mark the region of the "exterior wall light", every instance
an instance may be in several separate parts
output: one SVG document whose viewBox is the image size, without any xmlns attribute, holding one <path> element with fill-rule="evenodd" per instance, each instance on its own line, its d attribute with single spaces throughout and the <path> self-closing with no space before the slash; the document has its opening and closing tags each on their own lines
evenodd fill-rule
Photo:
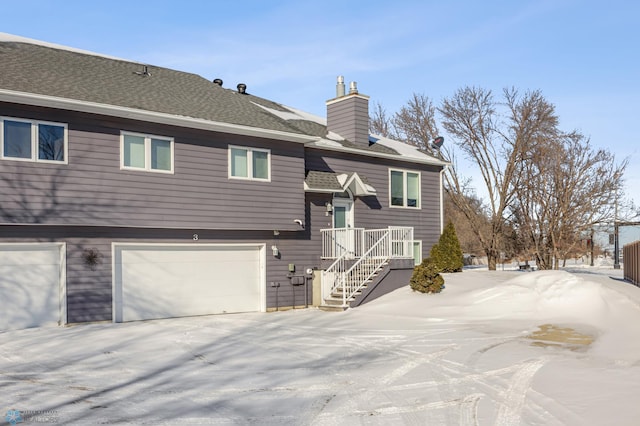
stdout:
<svg viewBox="0 0 640 426">
<path fill-rule="evenodd" d="M 329 216 L 329 214 L 333 212 L 333 204 L 332 206 L 331 202 L 326 202 L 325 205 L 326 209 L 325 216 Z"/>
</svg>

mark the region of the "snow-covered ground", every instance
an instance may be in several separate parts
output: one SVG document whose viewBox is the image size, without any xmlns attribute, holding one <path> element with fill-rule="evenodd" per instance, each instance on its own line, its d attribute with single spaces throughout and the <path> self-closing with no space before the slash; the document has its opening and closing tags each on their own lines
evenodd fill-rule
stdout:
<svg viewBox="0 0 640 426">
<path fill-rule="evenodd" d="M 640 421 L 640 289 L 621 280 L 622 272 L 608 268 L 577 268 L 567 271 L 532 272 L 471 270 L 446 276 L 446 289 L 439 295 L 425 295 L 403 288 L 362 307 L 338 313 L 311 309 L 262 314 L 239 314 L 115 324 L 99 324 L 0 332 L 0 388 L 2 417 L 18 409 L 26 423 L 38 421 L 77 425 L 110 424 L 186 425 L 195 424 L 346 425 L 637 425 Z"/>
</svg>

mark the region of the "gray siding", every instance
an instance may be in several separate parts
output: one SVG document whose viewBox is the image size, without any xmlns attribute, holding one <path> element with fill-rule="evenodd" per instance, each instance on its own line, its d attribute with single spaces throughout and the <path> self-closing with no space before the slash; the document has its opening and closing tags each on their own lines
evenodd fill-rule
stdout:
<svg viewBox="0 0 640 426">
<path fill-rule="evenodd" d="M 399 288 L 403 287 L 409 284 L 411 277 L 413 273 L 413 269 L 397 269 L 391 270 L 377 286 L 370 291 L 363 293 L 361 298 L 359 298 L 350 305 L 353 307 L 368 303 Z"/>
<path fill-rule="evenodd" d="M 440 235 L 441 218 L 440 213 L 440 167 L 405 162 L 332 153 L 330 155 L 322 150 L 308 149 L 306 157 L 306 167 L 310 170 L 341 172 L 356 172 L 366 177 L 368 181 L 377 191 L 377 196 L 356 197 L 354 204 L 355 210 L 355 226 L 370 229 L 392 226 L 414 226 L 414 238 L 423 242 L 423 257 L 428 256 L 431 246 L 436 243 Z M 390 207 L 389 194 L 389 168 L 421 172 L 421 209 L 416 209 Z M 318 230 L 330 226 L 330 218 L 324 216 L 324 203 L 332 198 L 331 194 L 320 195 L 321 199 L 311 203 L 311 217 L 318 222 L 312 224 L 312 238 L 320 238 Z M 314 208 L 319 211 L 314 214 Z"/>
<path fill-rule="evenodd" d="M 53 224 L 226 229 L 299 230 L 293 220 L 304 216 L 304 194 L 302 190 L 304 175 L 304 148 L 299 144 L 201 131 L 64 112 L 0 104 L 0 115 L 14 117 L 67 123 L 69 131 L 69 164 L 50 164 L 5 160 L 0 160 L 0 222 Z M 175 174 L 120 170 L 120 130 L 174 137 Z M 228 144 L 271 149 L 271 182 L 248 181 L 228 179 Z"/>
<path fill-rule="evenodd" d="M 54 241 L 67 243 L 67 309 L 69 322 L 110 321 L 112 313 L 112 274 L 111 243 L 116 242 L 184 243 L 259 243 L 266 245 L 266 303 L 268 309 L 305 304 L 305 286 L 293 286 L 288 276 L 288 265 L 295 264 L 297 274 L 302 275 L 307 268 L 320 268 L 321 242 L 320 229 L 331 228 L 332 217 L 325 214 L 325 202 L 332 199 L 332 194 L 303 193 L 304 169 L 339 172 L 359 172 L 377 189 L 377 196 L 355 198 L 355 223 L 357 227 L 380 228 L 391 226 L 413 226 L 416 239 L 423 241 L 423 257 L 440 236 L 439 167 L 310 149 L 306 150 L 299 144 L 209 132 L 46 109 L 0 104 L 0 115 L 67 123 L 69 130 L 69 165 L 62 165 L 0 160 L 0 224 L 0 242 Z M 174 137 L 175 143 L 175 175 L 120 170 L 120 130 Z M 270 148 L 272 156 L 272 179 L 270 183 L 229 180 L 227 176 L 227 144 Z M 422 180 L 422 209 L 389 208 L 389 167 L 420 171 Z M 101 256 L 99 265 L 88 267 L 82 255 L 88 249 L 96 249 Z M 273 257 L 270 248 L 275 244 L 280 249 L 280 257 Z M 307 303 L 311 302 L 311 282 L 308 282 Z M 293 220 L 304 219 L 304 231 Z M 197 242 L 191 240 L 194 233 L 200 235 Z"/>
<path fill-rule="evenodd" d="M 71 230 L 57 227 L 39 226 L 0 226 L 0 242 L 66 242 L 66 272 L 67 322 L 72 323 L 111 320 L 111 310 L 112 292 L 110 243 L 109 239 L 97 237 L 104 234 L 104 230 L 98 229 L 75 229 Z M 83 256 L 84 252 L 89 249 L 96 249 L 100 255 L 99 262 L 93 267 L 86 266 Z"/>
<path fill-rule="evenodd" d="M 369 132 L 368 125 L 369 121 L 368 98 L 361 95 L 348 95 L 336 101 L 331 101 L 327 106 L 327 130 L 338 134 L 352 143 L 365 147 L 369 147 Z"/>
<path fill-rule="evenodd" d="M 276 240 L 272 232 L 263 231 L 182 230 L 168 229 L 135 229 L 100 227 L 18 226 L 0 226 L 0 242 L 65 242 L 67 246 L 66 292 L 67 296 L 67 322 L 112 321 L 112 243 L 152 243 L 161 244 L 190 243 L 196 244 L 255 243 L 266 244 L 266 303 L 269 310 L 280 307 L 300 306 L 305 305 L 305 286 L 293 286 L 288 276 L 288 266 L 291 262 L 296 265 L 296 274 L 304 274 L 306 269 L 317 265 L 309 259 L 310 248 L 309 238 L 300 232 L 283 232 Z M 90 249 L 97 250 L 100 256 L 98 264 L 93 267 L 87 265 L 84 259 L 84 252 Z M 273 257 L 270 248 L 275 242 L 280 249 L 282 255 L 278 258 Z M 193 233 L 198 233 L 199 238 L 196 243 L 192 238 Z M 308 300 L 311 301 L 311 282 L 309 282 Z M 272 287 L 270 283 L 279 283 L 280 287 Z"/>
</svg>

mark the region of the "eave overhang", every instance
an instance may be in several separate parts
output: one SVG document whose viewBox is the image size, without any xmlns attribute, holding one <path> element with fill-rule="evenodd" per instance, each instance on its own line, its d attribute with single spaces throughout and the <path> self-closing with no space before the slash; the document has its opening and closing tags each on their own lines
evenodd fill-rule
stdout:
<svg viewBox="0 0 640 426">
<path fill-rule="evenodd" d="M 304 144 L 317 141 L 319 137 L 266 129 L 214 121 L 132 108 L 106 104 L 96 103 L 66 98 L 0 89 L 0 101 L 25 105 L 30 105 L 104 115 L 115 117 L 177 126 L 232 134 L 265 138 Z"/>
<path fill-rule="evenodd" d="M 318 138 L 314 141 L 308 142 L 305 146 L 309 148 L 354 154 L 371 157 L 380 158 L 413 163 L 430 165 L 444 167 L 451 165 L 451 163 L 431 157 L 427 158 L 421 158 L 403 155 L 390 154 L 347 147 L 340 145 L 339 142 L 329 141 L 324 141 L 320 138 Z"/>
<path fill-rule="evenodd" d="M 353 196 L 371 196 L 377 194 L 375 188 L 367 183 L 366 180 L 355 172 L 349 173 L 315 172 L 310 172 L 310 174 L 304 182 L 304 188 L 305 192 L 327 193 L 337 193 L 349 190 Z M 323 184 L 319 185 L 312 181 L 314 176 L 319 174 L 323 174 Z"/>
</svg>

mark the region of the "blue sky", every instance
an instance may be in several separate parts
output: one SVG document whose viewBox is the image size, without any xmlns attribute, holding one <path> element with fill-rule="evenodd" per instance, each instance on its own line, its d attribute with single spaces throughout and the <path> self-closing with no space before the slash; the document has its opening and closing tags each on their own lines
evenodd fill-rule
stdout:
<svg viewBox="0 0 640 426">
<path fill-rule="evenodd" d="M 355 80 L 361 93 L 369 95 L 372 103 L 381 103 L 390 114 L 398 110 L 415 92 L 429 96 L 436 104 L 462 86 L 473 85 L 493 90 L 499 96 L 503 87 L 515 87 L 523 91 L 539 89 L 556 106 L 563 130 L 576 129 L 591 137 L 592 145 L 609 149 L 620 160 L 629 157 L 626 181 L 627 195 L 640 205 L 640 137 L 635 126 L 638 116 L 640 61 L 640 3 L 630 1 L 524 0 L 493 1 L 367 0 L 279 1 L 247 0 L 221 1 L 130 1 L 24 0 L 3 2 L 0 31 L 161 66 L 192 72 L 209 79 L 222 78 L 226 88 L 246 83 L 250 93 L 324 116 L 326 100 L 335 96 L 335 77 L 343 74 L 347 82 Z"/>
</svg>

